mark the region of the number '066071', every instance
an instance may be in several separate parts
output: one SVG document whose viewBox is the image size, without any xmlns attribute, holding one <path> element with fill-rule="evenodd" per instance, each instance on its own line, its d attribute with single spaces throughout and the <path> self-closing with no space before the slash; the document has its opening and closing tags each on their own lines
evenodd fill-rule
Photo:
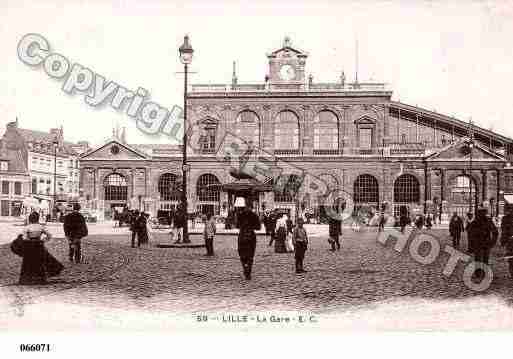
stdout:
<svg viewBox="0 0 513 359">
<path fill-rule="evenodd" d="M 50 344 L 20 344 L 20 351 L 23 352 L 49 352 L 50 350 Z"/>
</svg>

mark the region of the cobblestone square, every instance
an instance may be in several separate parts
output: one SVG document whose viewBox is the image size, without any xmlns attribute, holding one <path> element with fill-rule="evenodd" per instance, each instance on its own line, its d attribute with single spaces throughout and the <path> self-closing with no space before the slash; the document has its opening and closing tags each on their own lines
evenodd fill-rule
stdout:
<svg viewBox="0 0 513 359">
<path fill-rule="evenodd" d="M 46 316 L 40 309 L 50 307 L 59 312 L 64 307 L 75 308 L 72 315 L 95 320 L 91 322 L 74 322 L 75 327 L 82 328 L 127 318 L 127 313 L 149 313 L 158 317 L 185 318 L 191 322 L 198 315 L 211 315 L 229 313 L 310 313 L 326 320 L 342 315 L 346 321 L 344 327 L 382 328 L 379 321 L 374 324 L 363 318 L 367 315 L 375 320 L 383 308 L 394 308 L 391 312 L 380 313 L 403 325 L 410 320 L 404 313 L 434 310 L 434 315 L 451 316 L 450 311 L 455 310 L 457 316 L 473 316 L 486 306 L 497 305 L 501 312 L 489 312 L 487 316 L 501 318 L 498 328 L 511 327 L 513 290 L 505 262 L 496 259 L 501 253 L 499 247 L 494 251 L 491 261 L 495 277 L 489 289 L 480 293 L 467 288 L 463 282 L 461 265 L 449 278 L 442 274 L 447 257 L 442 257 L 430 265 L 422 265 L 412 260 L 406 252 L 399 254 L 390 245 L 384 246 L 376 240 L 377 232 L 373 230 L 356 233 L 344 228 L 341 251 L 328 251 L 326 227 L 310 227 L 310 242 L 305 261 L 306 274 L 300 275 L 294 274 L 294 253 L 276 254 L 264 236 L 259 235 L 252 280 L 244 281 L 236 248 L 236 235 L 218 235 L 215 241 L 215 257 L 204 257 L 205 248 L 155 248 L 156 243 L 169 242 L 167 232 L 158 233 L 150 245 L 131 249 L 127 228 L 109 230 L 110 234 L 92 234 L 83 243 L 85 262 L 77 265 L 67 261 L 67 244 L 62 237 L 51 241 L 47 247 L 66 267 L 63 273 L 45 286 L 16 286 L 21 262 L 20 258 L 11 253 L 7 244 L 0 246 L 0 292 L 0 328 L 21 327 L 42 316 L 53 321 L 52 327 L 60 328 L 60 320 L 73 322 L 72 318 Z M 445 244 L 450 242 L 443 229 L 432 232 Z M 195 235 L 192 243 L 201 243 L 201 236 Z"/>
</svg>

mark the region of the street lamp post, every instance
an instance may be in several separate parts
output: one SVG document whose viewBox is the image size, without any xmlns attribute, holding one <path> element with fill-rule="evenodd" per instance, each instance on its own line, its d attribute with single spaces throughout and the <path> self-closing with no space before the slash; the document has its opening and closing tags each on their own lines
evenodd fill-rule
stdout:
<svg viewBox="0 0 513 359">
<path fill-rule="evenodd" d="M 54 177 L 53 181 L 54 186 L 53 191 L 53 206 L 52 210 L 54 214 L 54 218 L 57 222 L 57 208 L 56 204 L 57 196 L 56 190 L 57 166 L 57 153 L 58 143 L 59 145 L 57 138 L 55 138 L 52 143 L 53 143 L 54 151 Z"/>
<path fill-rule="evenodd" d="M 190 44 L 188 34 L 184 38 L 184 43 L 179 48 L 180 61 L 184 64 L 184 98 L 183 117 L 184 125 L 182 151 L 182 198 L 182 210 L 184 211 L 185 221 L 183 228 L 183 242 L 186 243 L 190 242 L 188 234 L 188 214 L 187 191 L 187 169 L 188 171 L 187 159 L 187 95 L 188 65 L 192 62 L 193 52 L 192 46 Z"/>
<path fill-rule="evenodd" d="M 472 120 L 469 121 L 470 133 L 470 141 L 468 146 L 470 151 L 469 158 L 469 208 L 469 212 L 473 214 L 473 199 L 472 186 L 474 182 L 473 183 L 472 170 L 472 160 L 474 143 L 473 124 Z M 476 190 L 477 192 L 477 187 Z"/>
<path fill-rule="evenodd" d="M 472 173 L 472 156 L 473 148 L 474 144 L 472 138 L 471 141 L 469 144 L 470 153 L 469 158 L 469 188 L 470 192 L 469 205 L 469 212 L 472 213 L 473 213 L 473 199 L 472 186 L 473 182 Z"/>
</svg>

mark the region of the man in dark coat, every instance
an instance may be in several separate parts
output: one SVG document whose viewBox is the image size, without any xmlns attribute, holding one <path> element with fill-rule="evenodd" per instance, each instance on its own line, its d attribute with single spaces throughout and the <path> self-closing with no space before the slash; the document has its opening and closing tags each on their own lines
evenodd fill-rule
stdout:
<svg viewBox="0 0 513 359">
<path fill-rule="evenodd" d="M 470 224 L 473 220 L 473 214 L 470 212 L 469 211 L 466 215 L 466 221 L 465 219 L 464 229 L 467 233 L 467 249 L 468 253 L 473 253 L 473 243 L 469 235 L 468 234 L 468 229 Z"/>
<path fill-rule="evenodd" d="M 130 223 L 129 230 L 132 232 L 131 237 L 131 247 L 135 249 L 135 240 L 137 236 L 138 248 L 140 245 L 140 239 L 138 233 L 137 225 L 137 221 L 139 216 L 139 212 L 138 210 L 134 210 L 131 215 L 130 218 Z"/>
<path fill-rule="evenodd" d="M 176 228 L 177 232 L 177 239 L 174 243 L 179 243 L 181 242 L 186 243 L 191 242 L 187 239 L 183 238 L 183 228 L 187 225 L 187 221 L 186 212 L 182 209 L 184 208 L 180 207 L 175 214 L 174 221 L 174 227 Z"/>
<path fill-rule="evenodd" d="M 276 225 L 278 217 L 278 214 L 276 213 L 276 209 L 269 214 L 268 222 L 270 235 L 269 247 L 270 246 L 272 246 L 273 242 L 276 238 Z"/>
<path fill-rule="evenodd" d="M 243 272 L 246 280 L 250 280 L 253 262 L 256 246 L 256 237 L 255 230 L 259 230 L 261 228 L 261 224 L 257 215 L 252 211 L 247 199 L 246 199 L 245 207 L 243 207 L 237 217 L 237 227 L 239 228 L 238 243 L 238 252 L 243 269 Z"/>
<path fill-rule="evenodd" d="M 500 242 L 501 246 L 505 247 L 507 257 L 513 257 L 513 205 L 507 205 L 505 209 L 506 213 L 502 219 L 501 224 L 501 237 Z M 508 260 L 510 276 L 513 278 L 513 258 L 509 258 Z"/>
<path fill-rule="evenodd" d="M 468 225 L 467 230 L 468 235 L 473 247 L 474 258 L 476 262 L 480 262 L 486 264 L 488 264 L 491 248 L 495 245 L 498 237 L 498 232 L 497 228 L 491 219 L 487 215 L 487 210 L 484 208 L 478 208 L 475 219 Z M 479 278 L 484 278 L 485 273 L 483 269 L 476 269 L 476 276 Z"/>
<path fill-rule="evenodd" d="M 453 247 L 457 249 L 459 248 L 460 244 L 461 234 L 464 230 L 464 225 L 462 220 L 458 215 L 456 212 L 454 212 L 449 224 L 449 231 L 450 235 L 452 238 Z"/>
<path fill-rule="evenodd" d="M 73 211 L 65 216 L 63 225 L 64 233 L 69 242 L 69 258 L 72 263 L 74 259 L 76 263 L 80 263 L 81 259 L 81 238 L 88 236 L 88 229 L 85 220 L 83 216 L 80 212 L 80 205 L 76 202 L 73 206 Z"/>
<path fill-rule="evenodd" d="M 410 218 L 409 218 L 407 209 L 405 206 L 401 206 L 400 209 L 400 214 L 399 221 L 400 229 L 401 233 L 404 233 L 405 228 L 409 223 L 410 225 Z"/>
<path fill-rule="evenodd" d="M 342 224 L 340 219 L 334 217 L 335 214 L 329 216 L 329 234 L 331 247 L 331 251 L 340 250 L 341 245 L 340 247 L 339 237 L 342 233 Z"/>
</svg>

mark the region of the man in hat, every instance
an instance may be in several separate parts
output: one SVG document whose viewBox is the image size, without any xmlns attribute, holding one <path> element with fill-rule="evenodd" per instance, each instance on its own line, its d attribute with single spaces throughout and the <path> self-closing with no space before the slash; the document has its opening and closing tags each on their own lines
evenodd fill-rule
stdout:
<svg viewBox="0 0 513 359">
<path fill-rule="evenodd" d="M 88 229 L 85 220 L 83 216 L 80 212 L 80 204 L 74 203 L 72 212 L 65 216 L 63 226 L 64 233 L 69 242 L 69 258 L 70 262 L 80 263 L 81 259 L 81 240 L 88 235 Z"/>
<path fill-rule="evenodd" d="M 468 225 L 467 231 L 470 242 L 471 241 L 473 248 L 474 258 L 476 262 L 480 262 L 487 265 L 489 260 L 489 256 L 491 249 L 496 243 L 498 236 L 498 232 L 497 228 L 491 219 L 487 215 L 487 209 L 481 207 L 477 210 L 475 219 Z M 476 270 L 476 276 L 483 280 L 485 273 L 483 269 L 480 268 Z"/>
<path fill-rule="evenodd" d="M 137 229 L 139 214 L 139 210 L 134 210 L 130 216 L 129 229 L 132 232 L 131 237 L 131 247 L 135 249 L 135 240 L 137 236 L 138 242 L 138 247 L 140 244 L 140 240 L 138 232 L 138 227 Z"/>
<path fill-rule="evenodd" d="M 449 231 L 450 235 L 452 238 L 453 247 L 457 249 L 459 249 L 460 244 L 461 234 L 464 230 L 464 225 L 462 219 L 458 216 L 457 212 L 454 212 L 449 224 Z"/>
<path fill-rule="evenodd" d="M 510 276 L 513 278 L 513 205 L 505 205 L 505 214 L 502 219 L 501 224 L 501 235 L 500 244 L 505 248 L 507 257 L 512 257 L 508 259 Z"/>
<path fill-rule="evenodd" d="M 238 252 L 243 269 L 243 272 L 246 280 L 250 280 L 253 262 L 256 246 L 256 237 L 255 230 L 259 230 L 261 226 L 259 218 L 252 210 L 250 201 L 239 196 L 236 201 L 235 206 L 238 207 L 240 212 L 237 217 L 237 227 L 239 228 L 238 243 Z"/>
</svg>

